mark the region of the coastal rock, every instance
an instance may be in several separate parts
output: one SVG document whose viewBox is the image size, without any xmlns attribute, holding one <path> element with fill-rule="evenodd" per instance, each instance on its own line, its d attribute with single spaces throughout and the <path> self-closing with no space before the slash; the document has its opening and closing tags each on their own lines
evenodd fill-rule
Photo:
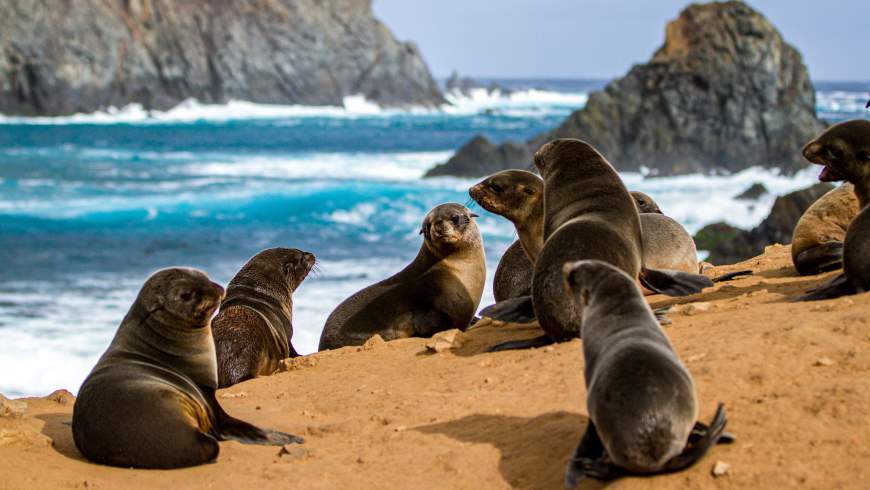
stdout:
<svg viewBox="0 0 870 490">
<path fill-rule="evenodd" d="M 359 94 L 383 106 L 434 106 L 445 102 L 415 44 L 397 42 L 387 27 L 374 17 L 369 0 L 243 0 L 173 2 L 169 0 L 78 0 L 61 8 L 52 0 L 17 1 L 0 0 L 0 113 L 30 115 L 61 115 L 139 103 L 147 109 L 167 109 L 191 97 L 205 103 L 223 103 L 233 99 L 264 103 L 319 105 L 341 105 L 344 97 Z"/>
<path fill-rule="evenodd" d="M 21 418 L 26 411 L 27 407 L 27 403 L 23 401 L 8 399 L 0 393 L 0 418 Z"/>
<path fill-rule="evenodd" d="M 460 94 L 468 97 L 474 89 L 485 89 L 487 93 L 491 94 L 497 92 L 504 94 L 509 94 L 513 91 L 495 82 L 490 83 L 485 85 L 472 78 L 464 76 L 460 76 L 455 70 L 447 80 L 445 88 L 447 93 Z"/>
<path fill-rule="evenodd" d="M 742 200 L 756 200 L 769 192 L 762 182 L 756 182 L 744 191 L 735 197 L 735 199 Z"/>
<path fill-rule="evenodd" d="M 744 260 L 762 253 L 767 245 L 774 243 L 790 243 L 794 228 L 799 218 L 813 202 L 834 187 L 828 183 L 818 183 L 808 188 L 796 191 L 777 198 L 768 217 L 752 230 L 744 231 L 723 223 L 718 223 L 704 227 L 695 236 L 696 244 L 699 249 L 711 251 L 706 260 L 716 264 L 729 264 Z"/>
<path fill-rule="evenodd" d="M 566 137 L 583 139 L 597 148 L 621 171 L 638 171 L 645 167 L 651 175 L 670 175 L 700 172 L 711 174 L 736 172 L 753 166 L 772 167 L 791 173 L 806 165 L 800 154 L 801 147 L 824 127 L 815 112 L 815 92 L 800 53 L 787 43 L 768 20 L 743 2 L 692 4 L 667 26 L 665 42 L 648 63 L 634 66 L 627 75 L 608 84 L 603 91 L 591 93 L 585 107 L 573 113 L 555 130 L 540 135 L 526 143 L 532 152 L 550 139 Z M 515 165 L 508 158 L 476 160 L 466 144 L 453 158 L 465 162 L 461 169 L 477 168 L 480 176 Z"/>
<path fill-rule="evenodd" d="M 425 177 L 446 176 L 474 177 L 485 175 L 509 168 L 527 168 L 532 162 L 532 153 L 528 147 L 518 143 L 508 142 L 497 146 L 483 136 L 478 135 L 467 143 L 451 158 L 445 163 L 437 166 L 426 172 Z"/>
</svg>

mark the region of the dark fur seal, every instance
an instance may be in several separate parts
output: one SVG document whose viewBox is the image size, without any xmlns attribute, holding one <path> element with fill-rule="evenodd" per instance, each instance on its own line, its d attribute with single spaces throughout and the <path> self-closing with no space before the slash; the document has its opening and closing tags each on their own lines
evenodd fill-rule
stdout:
<svg viewBox="0 0 870 490">
<path fill-rule="evenodd" d="M 212 323 L 218 366 L 219 387 L 224 388 L 255 377 L 272 374 L 278 367 L 279 362 L 286 358 L 299 356 L 290 342 L 293 334 L 292 317 L 293 306 L 292 294 L 307 276 L 315 262 L 315 255 L 297 249 L 273 248 L 259 252 L 247 262 L 230 282 L 219 312 Z"/>
<path fill-rule="evenodd" d="M 810 300 L 827 299 L 870 290 L 870 211 L 867 206 L 870 202 L 870 120 L 852 120 L 833 125 L 804 147 L 803 154 L 806 159 L 824 167 L 819 176 L 819 181 L 847 181 L 853 184 L 858 203 L 861 210 L 848 226 L 843 246 L 843 273 L 832 281 L 815 289 L 801 299 Z"/>
<path fill-rule="evenodd" d="M 482 295 L 486 276 L 484 252 L 478 227 L 472 218 L 477 217 L 460 204 L 449 203 L 436 206 L 425 216 L 420 233 L 424 236 L 423 245 L 412 263 L 395 275 L 356 293 L 340 304 L 329 316 L 320 339 L 320 349 L 334 349 L 349 345 L 360 345 L 376 334 L 387 340 L 416 336 L 427 337 L 442 330 L 467 328 L 477 309 Z"/>
<path fill-rule="evenodd" d="M 543 180 L 534 173 L 522 170 L 506 170 L 492 175 L 469 189 L 469 195 L 486 210 L 504 217 L 511 221 L 517 231 L 519 240 L 512 244 L 503 255 L 497 267 L 493 283 L 493 290 L 496 302 L 530 295 L 534 263 L 543 245 Z"/>
<path fill-rule="evenodd" d="M 842 268 L 843 245 L 848 227 L 859 211 L 859 204 L 852 184 L 845 183 L 822 196 L 806 210 L 799 220 L 793 232 L 791 253 L 794 266 L 801 275 L 811 275 Z"/>
<path fill-rule="evenodd" d="M 74 442 L 81 453 L 92 462 L 123 467 L 167 469 L 197 465 L 214 460 L 219 452 L 218 440 L 232 440 L 252 444 L 281 445 L 303 441 L 294 435 L 261 429 L 225 414 L 215 398 L 217 371 L 210 321 L 223 296 L 223 289 L 210 281 L 204 273 L 190 269 L 173 268 L 157 272 L 147 280 L 108 348 L 82 385 L 74 407 L 72 427 Z"/>
<path fill-rule="evenodd" d="M 710 427 L 696 421 L 698 413 L 696 393 L 691 375 L 675 353 L 669 341 L 637 287 L 634 278 L 610 264 L 595 259 L 564 264 L 564 287 L 582 312 L 582 334 L 589 423 L 566 472 L 565 486 L 572 489 L 586 476 L 601 479 L 609 479 L 625 474 L 651 474 L 678 471 L 693 465 L 724 436 L 724 443 L 733 439 L 724 433 L 726 422 L 724 407 L 720 404 Z"/>
<path fill-rule="evenodd" d="M 498 320 L 523 322 L 536 317 L 546 335 L 535 339 L 501 344 L 493 350 L 533 347 L 577 337 L 580 333 L 580 312 L 565 294 L 562 286 L 561 267 L 566 262 L 584 259 L 596 259 L 611 263 L 631 276 L 640 278 L 642 284 L 653 291 L 673 295 L 692 294 L 713 284 L 708 278 L 694 273 L 659 270 L 643 267 L 643 245 L 640 218 L 636 205 L 616 172 L 607 160 L 586 142 L 573 139 L 558 139 L 544 145 L 535 155 L 534 162 L 544 179 L 544 244 L 535 267 L 531 298 L 519 298 L 499 303 L 484 310 L 481 314 Z"/>
</svg>

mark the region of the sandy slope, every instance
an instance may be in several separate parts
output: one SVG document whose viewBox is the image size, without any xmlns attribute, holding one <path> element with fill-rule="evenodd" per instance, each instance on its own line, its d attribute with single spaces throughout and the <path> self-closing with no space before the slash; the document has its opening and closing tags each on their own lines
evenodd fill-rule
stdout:
<svg viewBox="0 0 870 490">
<path fill-rule="evenodd" d="M 318 354 L 295 361 L 290 371 L 247 382 L 220 393 L 227 412 L 252 422 L 302 435 L 307 439 L 304 449 L 279 458 L 279 448 L 224 443 L 217 463 L 181 471 L 143 471 L 103 467 L 84 462 L 72 444 L 69 426 L 71 406 L 44 399 L 28 399 L 28 411 L 23 419 L 0 418 L 0 488 L 140 488 L 171 485 L 175 488 L 560 488 L 565 464 L 586 423 L 580 340 L 536 350 L 486 354 L 481 349 L 498 341 L 537 335 L 537 328 L 485 323 L 467 333 L 465 345 L 452 351 L 426 353 L 426 339 L 410 339 Z M 717 447 L 700 463 L 684 473 L 650 478 L 628 478 L 612 483 L 613 488 L 786 488 L 867 488 L 870 484 L 870 355 L 870 294 L 817 303 L 793 303 L 788 300 L 830 275 L 798 278 L 791 268 L 787 247 L 773 246 L 762 256 L 738 265 L 714 269 L 714 275 L 750 266 L 757 275 L 727 283 L 691 298 L 650 297 L 653 306 L 695 302 L 695 311 L 673 311 L 667 332 L 697 381 L 703 419 L 709 419 L 718 400 L 725 401 L 736 444 Z M 714 478 L 710 471 L 717 459 L 732 465 L 727 475 Z M 601 484 L 587 480 L 582 488 L 599 488 Z"/>
</svg>

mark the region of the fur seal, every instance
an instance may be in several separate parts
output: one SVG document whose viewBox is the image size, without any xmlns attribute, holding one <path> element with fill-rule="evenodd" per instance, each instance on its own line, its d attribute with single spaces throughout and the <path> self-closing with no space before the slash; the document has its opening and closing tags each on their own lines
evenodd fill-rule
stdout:
<svg viewBox="0 0 870 490">
<path fill-rule="evenodd" d="M 444 330 L 453 329 L 465 330 L 474 316 L 482 296 L 486 275 L 485 257 L 479 230 L 474 220 L 476 216 L 461 204 L 449 203 L 436 206 L 424 218 L 420 232 L 425 238 L 416 258 L 399 273 L 354 294 L 340 304 L 328 317 L 320 339 L 319 349 L 334 349 L 349 345 L 360 345 L 376 334 L 387 340 L 414 336 L 427 337 Z"/>
<path fill-rule="evenodd" d="M 870 120 L 852 120 L 833 125 L 804 147 L 803 154 L 808 161 L 823 166 L 818 180 L 827 182 L 844 180 L 853 184 L 860 211 L 848 226 L 843 245 L 843 274 L 813 290 L 801 299 L 808 300 L 826 299 L 870 290 L 870 211 L 868 207 L 870 203 Z"/>
<path fill-rule="evenodd" d="M 599 259 L 612 264 L 634 277 L 650 290 L 672 295 L 692 294 L 713 284 L 709 279 L 696 273 L 697 264 L 688 272 L 652 269 L 643 265 L 643 245 L 640 218 L 635 202 L 610 163 L 588 143 L 574 139 L 557 139 L 546 144 L 535 154 L 534 162 L 544 179 L 544 244 L 535 266 L 531 298 L 517 298 L 499 303 L 484 310 L 481 315 L 504 321 L 527 322 L 537 318 L 546 335 L 534 339 L 499 344 L 491 350 L 535 347 L 580 336 L 580 313 L 562 289 L 561 266 L 566 262 L 584 259 Z"/>
<path fill-rule="evenodd" d="M 496 302 L 531 295 L 531 285 L 534 268 L 523 248 L 522 243 L 518 240 L 509 246 L 500 259 L 493 278 L 493 294 Z"/>
<path fill-rule="evenodd" d="M 212 322 L 212 327 L 217 357 L 219 388 L 224 388 L 255 377 L 272 374 L 278 367 L 278 362 L 286 358 L 298 356 L 290 341 L 293 333 L 292 318 L 293 305 L 292 294 L 307 276 L 315 263 L 315 255 L 297 249 L 271 248 L 260 252 L 250 259 L 229 283 L 218 314 Z"/>
<path fill-rule="evenodd" d="M 587 387 L 588 426 L 566 471 L 565 486 L 572 489 L 585 476 L 606 480 L 625 474 L 650 474 L 678 471 L 693 465 L 718 441 L 729 442 L 733 439 L 724 432 L 727 421 L 722 403 L 709 427 L 697 421 L 698 403 L 692 377 L 677 355 L 636 285 L 635 279 L 613 265 L 597 260 L 583 260 L 564 264 L 562 270 L 565 289 L 582 312 L 582 329 L 585 383 Z"/>
<path fill-rule="evenodd" d="M 811 275 L 842 268 L 843 242 L 849 225 L 859 211 L 858 201 L 852 184 L 845 183 L 822 196 L 807 209 L 798 221 L 793 233 L 791 252 L 794 266 L 801 275 Z"/>
<path fill-rule="evenodd" d="M 219 452 L 218 440 L 233 440 L 250 444 L 280 445 L 303 442 L 302 438 L 280 432 L 262 429 L 227 415 L 214 397 L 217 384 L 217 366 L 210 322 L 225 292 L 220 286 L 211 282 L 204 273 L 191 269 L 172 268 L 158 271 L 146 281 L 108 348 L 84 382 L 74 406 L 72 428 L 75 445 L 86 458 L 95 463 L 124 467 L 169 469 L 196 465 L 214 460 Z"/>
<path fill-rule="evenodd" d="M 508 170 L 493 174 L 469 189 L 470 196 L 486 210 L 505 217 L 514 224 L 521 244 L 533 265 L 544 246 L 543 232 L 544 214 L 543 204 L 544 181 L 534 173 L 521 170 Z M 643 264 L 652 269 L 665 269 L 697 274 L 699 269 L 696 246 L 691 236 L 677 221 L 663 214 L 657 204 L 650 196 L 638 191 L 631 191 L 631 195 L 638 207 L 642 232 Z M 500 299 L 496 295 L 496 302 L 524 295 L 517 294 Z M 518 267 L 515 275 L 521 275 L 525 272 Z"/>
<path fill-rule="evenodd" d="M 639 191 L 631 191 L 630 194 L 634 199 L 638 209 L 639 213 L 652 213 L 663 214 L 659 206 L 651 196 Z"/>
</svg>

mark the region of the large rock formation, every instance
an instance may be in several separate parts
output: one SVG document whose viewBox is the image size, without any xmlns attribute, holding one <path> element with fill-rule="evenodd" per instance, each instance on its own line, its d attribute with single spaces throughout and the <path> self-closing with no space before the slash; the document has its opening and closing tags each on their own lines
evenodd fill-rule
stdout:
<svg viewBox="0 0 870 490">
<path fill-rule="evenodd" d="M 593 144 L 620 170 L 635 171 L 646 166 L 653 174 L 666 175 L 700 172 L 728 173 L 754 166 L 775 167 L 791 173 L 806 164 L 800 155 L 801 146 L 824 127 L 815 112 L 815 93 L 801 56 L 763 16 L 742 2 L 725 2 L 689 6 L 667 26 L 665 42 L 648 63 L 634 66 L 625 77 L 612 82 L 602 91 L 592 93 L 585 107 L 573 113 L 555 130 L 538 136 L 527 143 L 532 150 L 551 139 L 561 137 L 581 138 Z M 493 168 L 503 168 L 507 162 L 491 161 Z"/>
<path fill-rule="evenodd" d="M 711 251 L 706 260 L 714 264 L 729 264 L 738 262 L 761 254 L 766 246 L 775 243 L 790 244 L 795 226 L 802 215 L 816 200 L 833 188 L 830 183 L 817 183 L 811 187 L 793 192 L 776 198 L 769 216 L 756 227 L 747 232 L 723 223 L 717 223 L 705 226 L 693 237 L 699 249 Z"/>
<path fill-rule="evenodd" d="M 496 146 L 483 136 L 478 135 L 464 145 L 448 162 L 439 165 L 426 172 L 425 177 L 431 177 L 447 175 L 465 177 L 474 177 L 484 175 L 511 168 L 528 168 L 531 163 L 532 155 L 527 145 L 509 142 Z"/>
<path fill-rule="evenodd" d="M 399 43 L 371 11 L 371 0 L 129 0 L 34 0 L 30 1 L 0 0 L 0 112 L 9 114 L 50 115 L 84 112 L 136 102 L 153 109 L 166 109 L 190 97 L 213 104 L 238 99 L 264 103 L 340 105 L 344 96 L 360 94 L 384 106 L 437 105 L 444 100 L 414 43 Z"/>
</svg>

